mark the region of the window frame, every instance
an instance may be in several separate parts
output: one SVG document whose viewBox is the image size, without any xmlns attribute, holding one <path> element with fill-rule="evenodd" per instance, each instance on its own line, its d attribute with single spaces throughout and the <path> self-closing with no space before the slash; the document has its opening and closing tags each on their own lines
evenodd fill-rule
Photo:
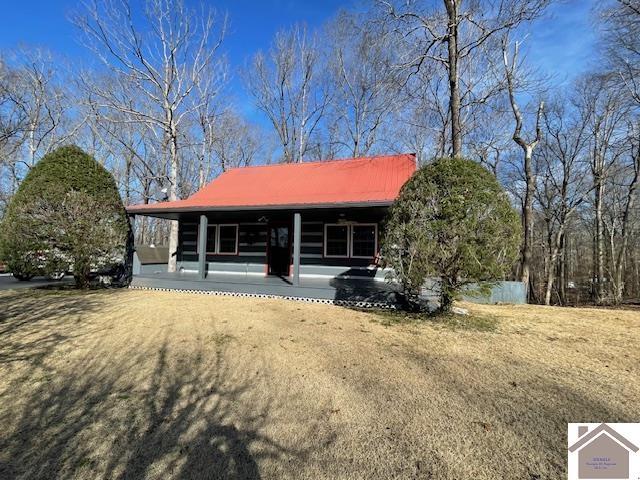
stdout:
<svg viewBox="0 0 640 480">
<path fill-rule="evenodd" d="M 325 258 L 349 258 L 350 254 L 350 225 L 343 223 L 325 223 L 324 226 L 323 249 L 323 253 Z M 327 237 L 327 231 L 328 227 L 346 227 L 347 231 L 346 234 L 346 238 L 347 246 L 345 255 L 331 255 L 327 253 L 327 248 L 328 244 Z"/>
<path fill-rule="evenodd" d="M 376 257 L 378 250 L 378 223 L 354 223 L 350 225 L 349 232 L 350 233 L 349 238 L 349 250 L 350 258 L 365 259 L 373 259 Z M 363 256 L 359 255 L 357 256 L 353 254 L 353 248 L 354 240 L 353 242 L 354 231 L 354 227 L 371 227 L 372 225 L 374 228 L 374 247 L 372 256 Z"/>
<path fill-rule="evenodd" d="M 378 253 L 378 223 L 368 222 L 369 223 L 350 222 L 348 223 L 325 223 L 323 231 L 323 258 L 358 259 L 367 259 L 371 260 L 375 259 Z M 353 243 L 354 227 L 359 227 L 357 226 L 368 227 L 374 226 L 374 254 L 370 256 L 353 255 Z M 327 252 L 327 227 L 334 227 L 332 226 L 343 227 L 347 227 L 347 251 L 346 255 L 329 255 Z"/>
<path fill-rule="evenodd" d="M 207 224 L 207 241 L 209 238 L 209 229 L 215 227 L 215 251 L 210 251 L 206 250 L 205 255 L 239 256 L 239 223 L 215 224 Z M 234 252 L 220 252 L 220 227 L 224 227 L 227 226 L 232 226 L 236 228 L 235 243 L 235 248 Z M 196 253 L 199 254 L 200 236 L 200 228 L 198 228 L 196 236 Z"/>
<path fill-rule="evenodd" d="M 215 255 L 224 255 L 231 256 L 239 254 L 239 224 L 235 223 L 229 223 L 225 224 L 216 224 L 216 250 Z M 235 227 L 235 247 L 234 252 L 220 252 L 220 235 L 221 227 Z"/>
</svg>

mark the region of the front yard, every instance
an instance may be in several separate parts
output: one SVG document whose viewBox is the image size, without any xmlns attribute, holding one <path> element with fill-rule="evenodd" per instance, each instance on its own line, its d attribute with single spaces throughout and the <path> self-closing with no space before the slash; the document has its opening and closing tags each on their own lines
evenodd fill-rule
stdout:
<svg viewBox="0 0 640 480">
<path fill-rule="evenodd" d="M 640 390 L 640 313 L 634 311 L 548 308 L 535 306 L 467 306 L 474 316 L 463 323 L 396 321 L 396 316 L 288 301 L 233 298 L 144 291 L 58 292 L 33 290 L 0 292 L 0 478 L 335 478 L 540 479 L 565 477 L 567 422 L 638 421 Z"/>
</svg>

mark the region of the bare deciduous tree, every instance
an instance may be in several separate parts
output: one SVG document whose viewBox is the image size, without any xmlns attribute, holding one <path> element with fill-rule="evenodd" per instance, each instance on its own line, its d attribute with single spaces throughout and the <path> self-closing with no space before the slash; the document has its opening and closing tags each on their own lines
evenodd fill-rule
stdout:
<svg viewBox="0 0 640 480">
<path fill-rule="evenodd" d="M 226 27 L 226 18 L 218 19 L 212 9 L 197 15 L 181 1 L 148 0 L 145 5 L 142 22 L 135 16 L 133 5 L 128 1 L 94 0 L 86 5 L 85 12 L 74 17 L 74 22 L 83 31 L 86 44 L 110 71 L 116 84 L 99 84 L 88 79 L 83 83 L 106 121 L 121 121 L 113 114 L 124 115 L 126 123 L 140 123 L 159 133 L 162 140 L 163 152 L 168 164 L 167 180 L 169 201 L 178 199 L 180 190 L 181 154 L 186 126 L 197 109 L 209 99 L 198 97 L 200 85 L 225 63 L 218 56 L 218 50 L 223 40 Z M 175 271 L 178 239 L 178 223 L 172 220 L 169 238 L 169 271 Z"/>
<path fill-rule="evenodd" d="M 220 117 L 212 136 L 212 150 L 221 172 L 231 168 L 251 165 L 256 160 L 256 156 L 263 146 L 264 141 L 260 135 L 260 130 L 256 125 L 252 125 L 248 123 L 241 117 L 231 111 L 227 111 Z"/>
<path fill-rule="evenodd" d="M 396 32 L 406 45 L 400 64 L 406 68 L 409 77 L 435 64 L 445 69 L 448 82 L 448 101 L 451 135 L 451 155 L 455 157 L 462 155 L 463 137 L 463 129 L 461 117 L 462 99 L 460 83 L 460 73 L 461 65 L 468 61 L 477 50 L 484 47 L 499 34 L 515 28 L 524 22 L 532 20 L 540 16 L 550 0 L 511 0 L 462 2 L 462 0 L 443 0 L 442 8 L 433 8 L 426 2 L 407 2 L 401 7 L 397 7 L 389 0 L 379 0 L 396 24 Z"/>
<path fill-rule="evenodd" d="M 322 81 L 321 51 L 314 36 L 308 34 L 305 27 L 296 26 L 292 30 L 278 32 L 273 45 L 267 54 L 260 52 L 254 57 L 250 68 L 245 75 L 248 90 L 255 99 L 257 107 L 265 113 L 276 132 L 281 144 L 283 159 L 286 163 L 303 161 L 311 146 L 311 139 L 322 119 L 330 99 L 330 95 L 326 88 L 327 82 Z"/>
<path fill-rule="evenodd" d="M 590 166 L 593 185 L 594 229 L 594 298 L 597 303 L 601 303 L 606 300 L 605 249 L 604 226 L 603 217 L 604 211 L 605 189 L 608 177 L 616 167 L 616 163 L 619 158 L 620 150 L 615 148 L 615 143 L 626 114 L 625 107 L 616 92 L 607 87 L 608 77 L 600 75 L 596 75 L 586 78 L 579 88 L 582 94 L 579 100 L 581 115 L 586 121 L 589 134 Z"/>
<path fill-rule="evenodd" d="M 402 101 L 398 90 L 393 67 L 393 46 L 384 24 L 361 21 L 352 14 L 342 13 L 331 26 L 327 34 L 332 45 L 330 59 L 330 79 L 335 85 L 335 95 L 330 106 L 330 120 L 331 141 L 343 148 L 349 156 L 354 157 L 368 154 L 379 139 L 378 135 L 385 125 L 393 120 L 394 112 L 400 110 Z"/>
<path fill-rule="evenodd" d="M 609 65 L 610 70 L 614 72 L 617 79 L 622 82 L 635 102 L 640 106 L 640 0 L 616 0 L 613 5 L 607 4 L 601 13 L 601 17 L 603 21 L 605 56 L 605 60 Z"/>
<path fill-rule="evenodd" d="M 0 143 L 2 176 L 9 177 L 1 182 L 3 196 L 10 197 L 30 168 L 44 155 L 75 137 L 82 124 L 82 119 L 74 117 L 64 69 L 52 57 L 48 52 L 38 49 L 19 49 L 10 56 L 11 63 L 0 65 Z"/>
<path fill-rule="evenodd" d="M 520 279 L 524 284 L 528 295 L 530 291 L 530 271 L 533 251 L 533 203 L 535 191 L 535 177 L 532 162 L 533 152 L 541 139 L 541 122 L 544 106 L 544 101 L 539 102 L 535 123 L 535 135 L 530 139 L 526 139 L 523 133 L 524 119 L 516 97 L 517 90 L 520 80 L 518 72 L 519 61 L 518 57 L 519 51 L 519 43 L 515 42 L 513 52 L 509 53 L 508 37 L 503 38 L 503 59 L 509 99 L 515 122 L 512 139 L 522 149 L 523 153 L 522 169 L 524 177 L 524 191 L 522 207 L 523 241 L 521 252 Z"/>
<path fill-rule="evenodd" d="M 573 119 L 561 105 L 544 111 L 544 140 L 537 156 L 539 173 L 535 197 L 540 207 L 545 226 L 545 279 L 544 302 L 547 306 L 551 304 L 558 259 L 561 254 L 567 227 L 581 204 L 585 201 L 589 191 L 587 167 L 584 155 L 586 142 L 587 122 L 582 119 Z"/>
<path fill-rule="evenodd" d="M 608 237 L 608 266 L 605 270 L 611 286 L 611 295 L 614 303 L 621 303 L 624 292 L 624 276 L 629 242 L 631 234 L 637 227 L 638 217 L 635 211 L 638 184 L 640 180 L 640 143 L 638 139 L 638 125 L 633 123 L 629 125 L 625 137 L 617 147 L 621 149 L 620 155 L 617 156 L 617 165 L 607 177 L 604 199 L 603 227 Z"/>
</svg>

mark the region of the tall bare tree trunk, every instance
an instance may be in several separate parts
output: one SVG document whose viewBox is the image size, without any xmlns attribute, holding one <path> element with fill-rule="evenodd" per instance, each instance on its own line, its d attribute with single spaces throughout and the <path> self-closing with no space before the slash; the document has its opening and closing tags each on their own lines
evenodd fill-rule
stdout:
<svg viewBox="0 0 640 480">
<path fill-rule="evenodd" d="M 548 234 L 548 247 L 549 247 L 547 276 L 545 290 L 545 305 L 551 305 L 551 298 L 558 265 L 557 264 L 563 238 L 564 234 L 564 226 L 559 226 L 558 231 L 554 234 Z"/>
<path fill-rule="evenodd" d="M 514 132 L 512 137 L 514 141 L 523 150 L 523 170 L 525 178 L 525 187 L 522 216 L 523 230 L 523 242 L 521 250 L 520 281 L 524 283 L 528 299 L 531 297 L 530 274 L 532 260 L 533 238 L 533 200 L 535 192 L 535 178 L 532 165 L 532 158 L 534 149 L 541 140 L 541 121 L 544 108 L 544 102 L 540 102 L 537 113 L 535 129 L 535 138 L 529 142 L 522 136 L 523 118 L 515 94 L 519 46 L 518 42 L 515 43 L 512 60 L 509 59 L 508 47 L 508 38 L 505 34 L 503 41 L 503 59 L 510 102 L 514 116 L 515 122 Z"/>
<path fill-rule="evenodd" d="M 169 195 L 169 201 L 176 201 L 178 198 L 177 190 L 178 188 L 178 172 L 179 166 L 177 138 L 177 131 L 173 122 L 170 122 L 171 127 L 169 143 L 170 152 Z M 169 245 L 168 244 L 169 251 L 168 272 L 175 272 L 177 268 L 178 228 L 178 220 L 170 220 Z"/>
<path fill-rule="evenodd" d="M 621 303 L 624 291 L 624 265 L 628 248 L 629 234 L 630 230 L 629 226 L 631 215 L 634 210 L 636 197 L 636 192 L 640 177 L 640 142 L 638 148 L 634 155 L 634 173 L 629 188 L 622 220 L 621 233 L 621 245 L 615 260 L 615 271 L 616 277 L 614 291 L 614 299 L 615 303 Z"/>
<path fill-rule="evenodd" d="M 528 299 L 530 296 L 530 269 L 532 260 L 533 238 L 533 201 L 535 184 L 531 165 L 532 149 L 529 145 L 525 150 L 524 161 L 525 185 L 525 193 L 523 205 L 523 242 L 521 256 L 521 264 L 520 281 L 524 283 Z"/>
<path fill-rule="evenodd" d="M 459 61 L 458 40 L 458 0 L 444 0 L 445 5 L 449 19 L 447 39 L 448 53 L 448 63 L 449 67 L 448 72 L 450 92 L 450 104 L 451 126 L 452 156 L 457 157 L 461 155 L 462 149 L 461 127 L 460 114 L 460 96 L 458 66 Z"/>
<path fill-rule="evenodd" d="M 567 235 L 563 235 L 561 241 L 561 246 L 559 259 L 558 276 L 558 280 L 559 282 L 558 287 L 560 303 L 564 307 L 567 303 L 566 289 L 567 283 L 567 261 L 568 251 L 567 244 L 568 242 Z"/>
<path fill-rule="evenodd" d="M 603 218 L 603 202 L 604 186 L 599 172 L 595 172 L 594 205 L 595 209 L 594 228 L 594 273 L 596 285 L 595 286 L 595 299 L 596 303 L 602 303 L 604 300 L 604 244 Z"/>
</svg>

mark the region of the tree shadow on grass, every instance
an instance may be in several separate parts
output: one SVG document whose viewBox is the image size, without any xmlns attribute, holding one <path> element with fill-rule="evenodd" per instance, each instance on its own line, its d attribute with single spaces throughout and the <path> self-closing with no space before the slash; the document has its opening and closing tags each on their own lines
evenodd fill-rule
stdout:
<svg viewBox="0 0 640 480">
<path fill-rule="evenodd" d="M 450 313 L 441 313 L 435 312 L 431 313 L 421 312 L 420 313 L 410 312 L 398 309 L 358 309 L 361 311 L 374 314 L 373 320 L 385 326 L 389 326 L 401 324 L 416 325 L 429 325 L 441 328 L 446 328 L 452 330 L 461 330 L 481 332 L 497 332 L 500 322 L 498 318 L 493 316 L 473 314 L 466 315 Z"/>
<path fill-rule="evenodd" d="M 260 363 L 257 358 L 231 359 L 226 352 L 232 340 L 223 336 L 197 345 L 192 349 L 175 348 L 175 341 L 165 337 L 162 341 L 133 345 L 116 352 L 98 339 L 83 355 L 74 358 L 71 365 L 52 369 L 46 378 L 36 379 L 13 392 L 23 400 L 1 417 L 14 427 L 0 435 L 0 478 L 111 478 L 126 479 L 149 478 L 237 478 L 260 479 L 259 463 L 263 460 L 303 462 L 308 450 L 300 446 L 281 445 L 264 433 L 275 411 L 283 411 L 285 399 L 292 398 L 288 392 L 281 396 L 266 388 L 261 388 Z M 300 425 L 304 438 L 313 438 L 315 426 Z M 17 415 L 17 421 L 10 422 L 8 416 L 11 412 Z"/>
<path fill-rule="evenodd" d="M 571 422 L 633 422 L 635 418 L 631 399 L 626 402 L 612 391 L 607 394 L 606 384 L 595 386 L 583 378 L 572 379 L 569 370 L 560 374 L 556 370 L 530 359 L 525 361 L 521 358 L 508 359 L 508 364 L 480 359 L 464 362 L 459 357 L 418 354 L 406 355 L 437 382 L 438 399 L 446 399 L 450 418 L 457 418 L 453 428 L 448 424 L 443 427 L 434 422 L 433 427 L 440 432 L 442 445 L 453 444 L 460 438 L 469 439 L 469 445 L 457 455 L 468 456 L 468 464 L 490 472 L 494 478 L 515 478 L 534 479 L 566 477 L 567 424 Z M 623 385 L 619 385 L 618 394 L 622 393 Z M 453 471 L 453 477 L 462 475 Z M 438 444 L 436 450 L 442 447 Z"/>
<path fill-rule="evenodd" d="M 85 292 L 76 290 L 64 292 L 46 291 L 39 289 L 22 289 L 0 294 L 0 365 L 23 361 L 29 361 L 34 366 L 40 365 L 47 356 L 62 343 L 76 337 L 90 333 L 106 327 L 102 325 L 88 325 L 83 320 L 88 314 L 104 307 L 105 299 L 118 292 Z"/>
</svg>

